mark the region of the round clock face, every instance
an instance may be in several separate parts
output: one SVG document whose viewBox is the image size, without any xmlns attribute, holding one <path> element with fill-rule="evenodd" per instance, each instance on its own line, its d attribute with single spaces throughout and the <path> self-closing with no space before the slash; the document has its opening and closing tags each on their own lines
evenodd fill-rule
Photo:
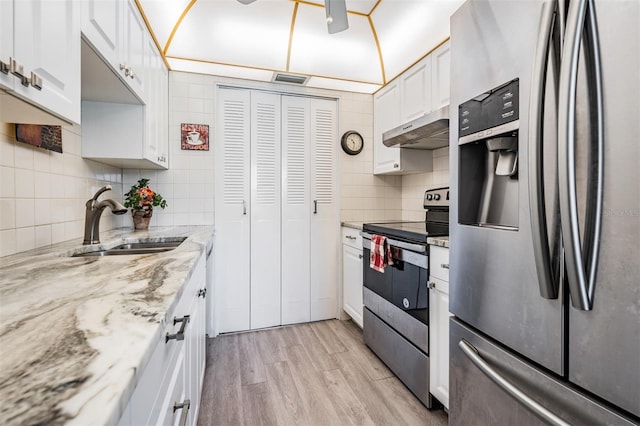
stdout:
<svg viewBox="0 0 640 426">
<path fill-rule="evenodd" d="M 341 144 L 343 149 L 347 154 L 351 155 L 355 155 L 361 152 L 363 148 L 364 143 L 363 138 L 358 132 L 354 131 L 347 131 L 342 137 Z"/>
</svg>

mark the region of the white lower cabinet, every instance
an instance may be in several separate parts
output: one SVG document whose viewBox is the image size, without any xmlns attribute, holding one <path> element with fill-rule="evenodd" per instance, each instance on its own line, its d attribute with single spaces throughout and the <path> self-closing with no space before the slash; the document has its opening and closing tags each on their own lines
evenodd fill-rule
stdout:
<svg viewBox="0 0 640 426">
<path fill-rule="evenodd" d="M 449 249 L 430 245 L 429 319 L 430 375 L 430 393 L 435 397 L 447 408 L 449 407 L 449 316 L 449 285 L 448 281 L 449 271 Z"/>
<path fill-rule="evenodd" d="M 182 294 L 159 339 L 149 361 L 145 367 L 126 408 L 119 421 L 119 425 L 140 425 L 147 424 L 170 425 L 178 424 L 183 412 L 187 419 L 187 425 L 196 425 L 204 375 L 206 338 L 205 331 L 205 258 L 203 254 L 198 261 L 192 272 L 189 282 L 184 286 Z M 188 399 L 189 405 L 180 406 Z"/>
<path fill-rule="evenodd" d="M 337 317 L 338 247 L 338 219 L 336 157 L 337 107 L 335 101 L 283 95 L 252 90 L 219 88 L 217 92 L 216 155 L 216 195 L 215 280 L 217 333 L 238 331 L 331 318 Z"/>
<path fill-rule="evenodd" d="M 343 309 L 352 319 L 358 326 L 363 327 L 363 257 L 362 240 L 358 230 L 352 228 L 342 227 L 342 262 L 343 304 Z"/>
</svg>

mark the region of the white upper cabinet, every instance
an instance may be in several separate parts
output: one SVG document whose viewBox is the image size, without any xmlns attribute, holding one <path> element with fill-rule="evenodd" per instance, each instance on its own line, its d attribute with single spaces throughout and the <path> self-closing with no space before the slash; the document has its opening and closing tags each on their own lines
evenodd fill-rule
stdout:
<svg viewBox="0 0 640 426">
<path fill-rule="evenodd" d="M 3 0 L 0 4 L 0 77 L 0 86 L 12 94 L 36 106 L 69 122 L 80 123 L 80 4 L 73 0 L 50 1 L 42 0 L 21 0 L 17 1 Z M 3 121 L 28 122 L 28 117 L 11 117 L 8 111 L 3 111 Z"/>
<path fill-rule="evenodd" d="M 396 81 L 390 83 L 374 95 L 374 174 L 388 173 L 398 171 L 400 167 L 400 149 L 384 147 L 382 140 L 382 134 L 386 131 L 400 125 L 399 94 L 399 89 L 398 82 Z"/>
<path fill-rule="evenodd" d="M 436 110 L 444 106 L 449 105 L 450 101 L 450 41 L 447 41 L 435 50 L 429 56 L 432 62 L 432 71 L 433 75 L 432 82 L 432 110 Z"/>
<path fill-rule="evenodd" d="M 449 74 L 450 60 L 450 43 L 449 40 L 384 87 L 374 95 L 374 174 L 408 174 L 432 171 L 432 152 L 428 150 L 412 149 L 385 146 L 382 141 L 382 134 L 387 131 L 413 120 L 449 104 L 450 78 Z"/>
<path fill-rule="evenodd" d="M 420 117 L 432 110 L 432 60 L 431 55 L 424 58 L 420 62 L 404 73 L 399 77 L 400 89 L 400 97 L 401 101 L 400 106 L 400 124 L 407 122 Z"/>
<path fill-rule="evenodd" d="M 144 66 L 145 52 L 146 27 L 134 1 L 130 0 L 84 0 L 82 4 L 82 32 L 91 45 L 104 59 L 137 97 L 140 101 L 145 102 Z"/>
</svg>

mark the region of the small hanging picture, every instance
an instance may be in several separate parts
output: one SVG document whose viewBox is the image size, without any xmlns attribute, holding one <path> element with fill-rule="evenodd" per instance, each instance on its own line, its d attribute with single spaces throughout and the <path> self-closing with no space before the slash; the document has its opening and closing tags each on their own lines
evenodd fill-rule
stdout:
<svg viewBox="0 0 640 426">
<path fill-rule="evenodd" d="M 181 150 L 194 150 L 209 151 L 209 125 L 197 124 L 193 124 L 181 123 Z"/>
<path fill-rule="evenodd" d="M 62 153 L 62 127 L 54 125 L 15 124 L 16 136 L 16 140 L 25 143 L 41 148 L 47 149 L 58 153 Z"/>
</svg>

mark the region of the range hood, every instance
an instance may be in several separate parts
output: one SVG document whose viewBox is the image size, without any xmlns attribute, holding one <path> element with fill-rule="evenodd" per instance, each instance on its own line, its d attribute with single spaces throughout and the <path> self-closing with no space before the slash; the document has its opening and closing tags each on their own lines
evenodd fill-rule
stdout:
<svg viewBox="0 0 640 426">
<path fill-rule="evenodd" d="M 418 149 L 429 149 L 431 150 L 444 147 L 449 145 L 449 106 L 447 105 L 437 110 L 383 133 L 383 144 L 388 147 L 394 147 Z"/>
</svg>

